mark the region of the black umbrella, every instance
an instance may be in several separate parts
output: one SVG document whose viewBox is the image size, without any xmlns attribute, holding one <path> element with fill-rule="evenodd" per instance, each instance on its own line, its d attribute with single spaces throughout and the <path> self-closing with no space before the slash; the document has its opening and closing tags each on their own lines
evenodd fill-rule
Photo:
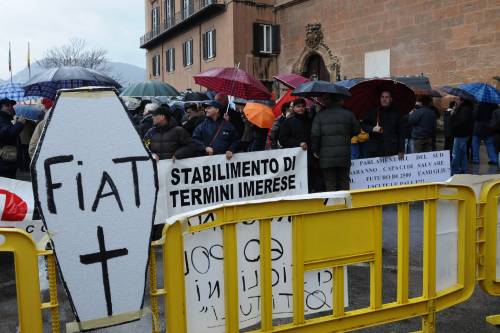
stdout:
<svg viewBox="0 0 500 333">
<path fill-rule="evenodd" d="M 202 101 L 209 100 L 209 97 L 205 94 L 204 93 L 188 91 L 183 97 L 182 101 Z"/>
<path fill-rule="evenodd" d="M 347 88 L 330 82 L 318 80 L 304 83 L 297 87 L 292 93 L 293 96 L 310 97 L 318 97 L 327 94 L 335 94 L 350 97 L 351 95 L 350 91 Z"/>
<path fill-rule="evenodd" d="M 118 89 L 122 86 L 113 79 L 103 74 L 91 69 L 75 66 L 62 66 L 64 67 L 52 68 L 47 70 L 36 75 L 24 85 L 25 96 L 39 96 L 46 97 L 53 100 L 55 97 L 59 89 L 72 88 L 76 88 L 84 86 L 111 86 Z"/>
</svg>

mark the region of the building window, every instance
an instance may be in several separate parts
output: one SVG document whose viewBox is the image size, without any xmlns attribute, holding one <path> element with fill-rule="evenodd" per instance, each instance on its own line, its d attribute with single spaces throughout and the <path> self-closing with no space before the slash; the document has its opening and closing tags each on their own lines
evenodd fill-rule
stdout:
<svg viewBox="0 0 500 333">
<path fill-rule="evenodd" d="M 192 0 L 181 0 L 182 6 L 182 18 L 184 19 L 192 15 L 194 11 L 193 2 Z"/>
<path fill-rule="evenodd" d="M 166 71 L 169 72 L 174 72 L 175 70 L 175 49 L 173 48 L 168 48 L 166 52 Z"/>
<path fill-rule="evenodd" d="M 183 64 L 185 67 L 193 64 L 193 41 L 192 39 L 183 43 Z"/>
<path fill-rule="evenodd" d="M 215 0 L 202 0 L 202 6 L 205 7 L 207 6 L 215 3 Z"/>
<path fill-rule="evenodd" d="M 173 26 L 175 21 L 174 16 L 175 18 L 175 0 L 165 0 L 165 21 L 167 28 L 169 28 Z"/>
<path fill-rule="evenodd" d="M 205 60 L 215 58 L 216 54 L 216 31 L 217 30 L 213 29 L 203 34 L 203 57 Z"/>
<path fill-rule="evenodd" d="M 155 35 L 159 32 L 159 8 L 160 7 L 156 6 L 152 8 L 151 17 L 152 30 Z"/>
<path fill-rule="evenodd" d="M 254 53 L 257 55 L 268 55 L 272 54 L 275 55 L 280 53 L 280 25 L 263 24 L 259 23 L 254 23 Z"/>
<path fill-rule="evenodd" d="M 159 76 L 160 74 L 160 55 L 156 55 L 152 57 L 152 70 L 153 76 Z"/>
</svg>

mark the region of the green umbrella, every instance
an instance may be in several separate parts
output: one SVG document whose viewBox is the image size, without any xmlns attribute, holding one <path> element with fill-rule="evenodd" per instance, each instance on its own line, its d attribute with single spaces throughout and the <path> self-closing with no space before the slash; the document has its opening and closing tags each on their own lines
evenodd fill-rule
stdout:
<svg viewBox="0 0 500 333">
<path fill-rule="evenodd" d="M 140 97 L 149 96 L 180 96 L 179 92 L 172 86 L 162 82 L 154 80 L 150 80 L 135 84 L 133 84 L 128 87 L 124 89 L 120 96 Z"/>
</svg>

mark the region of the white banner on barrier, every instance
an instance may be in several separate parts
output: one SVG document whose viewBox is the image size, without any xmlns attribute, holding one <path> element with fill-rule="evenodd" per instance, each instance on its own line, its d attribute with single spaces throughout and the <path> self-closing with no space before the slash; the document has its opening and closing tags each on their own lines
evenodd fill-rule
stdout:
<svg viewBox="0 0 500 333">
<path fill-rule="evenodd" d="M 188 332 L 225 333 L 224 278 L 222 229 L 216 228 L 193 234 L 187 234 L 184 238 L 185 254 L 186 312 L 187 314 Z M 238 278 L 238 292 L 240 328 L 244 329 L 259 324 L 261 316 L 260 257 L 260 245 L 259 220 L 237 224 Z M 290 217 L 274 218 L 271 224 L 271 253 L 272 265 L 273 319 L 289 318 L 293 315 L 291 223 Z M 333 273 L 328 269 L 305 272 L 304 277 L 304 311 L 305 315 L 332 310 L 332 293 Z M 190 225 L 198 225 L 212 221 L 214 216 L 209 213 L 190 219 Z M 347 268 L 345 272 L 344 306 L 348 306 Z"/>
<path fill-rule="evenodd" d="M 163 224 L 168 217 L 197 209 L 216 205 L 220 203 L 226 203 L 291 195 L 304 194 L 308 193 L 307 174 L 307 153 L 299 148 L 277 150 L 235 154 L 231 160 L 227 160 L 225 155 L 210 156 L 171 161 L 173 160 L 163 160 L 158 163 L 159 185 L 158 205 L 156 213 L 155 224 Z"/>
<path fill-rule="evenodd" d="M 450 160 L 449 151 L 436 151 L 432 152 L 411 154 L 406 154 L 402 160 L 395 156 L 381 157 L 353 160 L 350 171 L 350 175 L 351 189 L 361 189 L 391 186 L 407 185 L 411 184 L 435 182 L 442 182 L 450 179 Z"/>
</svg>

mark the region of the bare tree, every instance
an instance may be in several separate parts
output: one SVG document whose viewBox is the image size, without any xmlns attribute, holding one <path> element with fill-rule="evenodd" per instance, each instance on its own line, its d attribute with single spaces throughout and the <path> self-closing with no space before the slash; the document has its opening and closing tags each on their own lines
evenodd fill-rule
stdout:
<svg viewBox="0 0 500 333">
<path fill-rule="evenodd" d="M 63 66 L 79 66 L 92 69 L 100 68 L 108 62 L 106 55 L 106 50 L 97 48 L 88 50 L 86 41 L 82 39 L 75 38 L 70 39 L 69 43 L 60 47 L 48 50 L 45 53 L 44 58 L 37 62 L 42 68 L 51 68 Z"/>
<path fill-rule="evenodd" d="M 118 74 L 112 73 L 110 68 L 106 50 L 99 48 L 89 49 L 85 40 L 77 38 L 71 38 L 67 44 L 57 48 L 47 50 L 43 58 L 36 62 L 39 66 L 46 69 L 64 66 L 78 66 L 97 70 L 112 77 L 117 81 L 122 81 L 122 77 Z"/>
</svg>

